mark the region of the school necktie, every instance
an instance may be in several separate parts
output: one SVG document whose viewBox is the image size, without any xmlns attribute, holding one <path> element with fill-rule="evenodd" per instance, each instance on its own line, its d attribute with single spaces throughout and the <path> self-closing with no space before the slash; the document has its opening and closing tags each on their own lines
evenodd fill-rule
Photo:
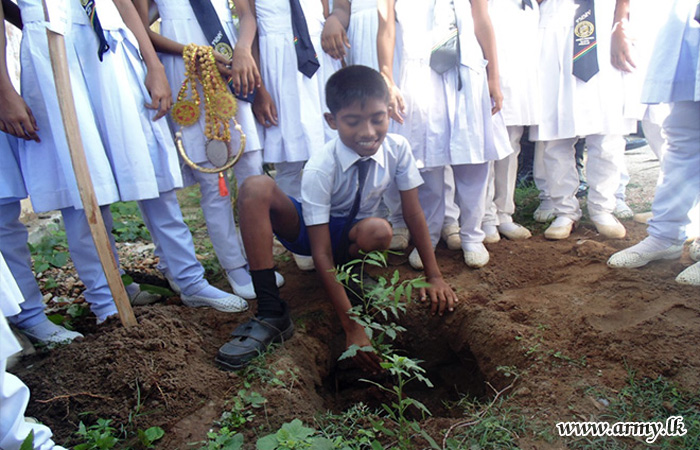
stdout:
<svg viewBox="0 0 700 450">
<path fill-rule="evenodd" d="M 700 2 L 699 0 L 696 8 L 695 17 L 694 17 L 697 22 L 700 23 Z"/>
<path fill-rule="evenodd" d="M 341 244 L 334 250 L 334 259 L 336 264 L 344 264 L 349 258 L 348 249 L 349 233 L 355 219 L 359 211 L 362 197 L 362 193 L 370 166 L 372 159 L 360 159 L 353 165 L 357 166 L 357 191 L 343 231 Z"/>
<path fill-rule="evenodd" d="M 459 46 L 458 31 L 454 4 L 454 0 L 435 0 L 433 15 L 433 24 L 432 31 L 433 45 L 431 52 L 429 63 L 430 67 L 439 74 L 442 74 L 458 65 L 459 61 Z"/>
<path fill-rule="evenodd" d="M 320 67 L 316 52 L 310 38 L 307 25 L 303 11 L 300 4 L 299 0 L 290 0 L 292 26 L 294 37 L 294 42 L 297 59 L 298 70 L 307 77 L 311 78 Z"/>
<path fill-rule="evenodd" d="M 94 0 L 81 0 L 81 3 L 86 13 L 97 36 L 99 42 L 98 49 L 98 56 L 100 61 L 104 60 L 103 59 L 103 54 L 110 48 L 106 40 L 103 29 L 101 25 L 95 9 L 95 4 Z"/>
<path fill-rule="evenodd" d="M 522 0 L 522 9 L 525 10 L 526 8 L 527 7 L 531 7 L 529 8 L 533 9 L 533 6 L 531 0 Z"/>
<path fill-rule="evenodd" d="M 585 82 L 589 81 L 599 70 L 597 58 L 597 45 L 595 23 L 595 19 L 594 0 L 574 0 L 578 7 L 575 16 L 574 24 L 573 49 L 573 75 Z"/>
</svg>

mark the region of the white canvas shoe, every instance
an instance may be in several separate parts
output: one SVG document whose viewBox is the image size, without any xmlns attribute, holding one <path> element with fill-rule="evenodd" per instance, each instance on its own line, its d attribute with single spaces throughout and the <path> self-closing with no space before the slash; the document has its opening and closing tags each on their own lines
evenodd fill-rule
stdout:
<svg viewBox="0 0 700 450">
<path fill-rule="evenodd" d="M 294 261 L 299 269 L 306 272 L 311 271 L 315 269 L 313 258 L 309 256 L 292 253 Z"/>
<path fill-rule="evenodd" d="M 503 223 L 497 227 L 500 234 L 501 234 L 510 240 L 522 240 L 527 239 L 531 237 L 531 233 L 528 229 L 521 225 L 513 222 Z"/>
<path fill-rule="evenodd" d="M 222 312 L 242 312 L 248 310 L 248 303 L 242 298 L 234 294 L 227 293 L 210 285 L 192 295 L 181 294 L 180 297 L 184 305 L 191 307 L 210 307 Z"/>
<path fill-rule="evenodd" d="M 696 262 L 681 272 L 675 279 L 677 283 L 696 286 L 700 286 L 700 262 Z"/>
<path fill-rule="evenodd" d="M 416 270 L 423 270 L 424 266 L 417 249 L 414 248 L 410 254 L 409 257 L 409 263 L 412 268 Z"/>
<path fill-rule="evenodd" d="M 447 225 L 442 228 L 441 233 L 441 237 L 442 239 L 450 250 L 458 250 L 461 248 L 460 227 L 457 225 Z"/>
<path fill-rule="evenodd" d="M 688 249 L 689 251 L 689 256 L 695 261 L 700 261 L 700 238 L 695 238 L 691 244 L 690 244 Z"/>
<path fill-rule="evenodd" d="M 402 227 L 393 228 L 393 235 L 390 243 L 389 250 L 404 250 L 408 247 L 410 239 L 410 234 L 408 228 Z"/>
<path fill-rule="evenodd" d="M 659 240 L 652 237 L 648 237 L 637 244 L 612 255 L 607 262 L 608 266 L 614 268 L 636 268 L 641 267 L 652 261 L 676 259 L 680 257 L 682 252 L 682 245 L 664 245 Z"/>
<path fill-rule="evenodd" d="M 227 279 L 232 288 L 233 292 L 244 299 L 249 300 L 255 299 L 256 295 L 252 281 L 252 279 L 250 282 L 243 284 L 236 283 L 232 276 L 227 273 Z M 284 277 L 280 273 L 275 271 L 276 284 L 278 288 L 283 286 L 285 282 Z"/>
<path fill-rule="evenodd" d="M 485 234 L 484 238 L 483 243 L 487 244 L 491 244 L 499 242 L 501 238 L 498 230 L 495 225 L 482 225 L 482 230 Z M 460 249 L 461 247 L 461 241 L 460 243 Z"/>
<path fill-rule="evenodd" d="M 621 220 L 628 220 L 633 218 L 635 214 L 633 210 L 629 207 L 625 201 L 617 198 L 616 202 L 616 206 L 613 212 L 614 216 Z"/>
<path fill-rule="evenodd" d="M 576 223 L 572 219 L 565 217 L 557 217 L 545 231 L 543 236 L 547 239 L 554 240 L 560 240 L 565 239 L 569 237 Z"/>
<path fill-rule="evenodd" d="M 488 263 L 490 258 L 489 254 L 487 250 L 483 244 L 467 244 L 467 248 L 463 250 L 464 259 L 467 266 L 471 268 L 480 268 L 484 266 Z"/>
<path fill-rule="evenodd" d="M 51 347 L 59 345 L 70 344 L 74 339 L 84 337 L 81 333 L 69 330 L 46 319 L 38 324 L 37 325 L 19 330 L 34 343 L 44 345 Z"/>
<path fill-rule="evenodd" d="M 539 207 L 534 211 L 533 216 L 534 220 L 539 223 L 546 223 L 556 218 L 554 209 L 542 209 Z"/>
<path fill-rule="evenodd" d="M 610 239 L 619 239 L 624 238 L 626 234 L 626 229 L 613 214 L 598 214 L 590 217 L 599 234 L 604 237 Z"/>
</svg>

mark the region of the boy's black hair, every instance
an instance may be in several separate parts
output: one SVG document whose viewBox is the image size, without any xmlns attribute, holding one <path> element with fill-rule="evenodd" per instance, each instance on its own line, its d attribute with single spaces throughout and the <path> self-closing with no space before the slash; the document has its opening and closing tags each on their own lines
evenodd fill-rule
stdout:
<svg viewBox="0 0 700 450">
<path fill-rule="evenodd" d="M 375 70 L 366 66 L 358 65 L 352 65 L 341 69 L 333 74 L 328 80 L 325 88 L 326 96 L 326 102 L 331 114 L 335 114 L 343 108 L 347 107 L 358 101 L 363 105 L 368 98 L 376 98 L 388 102 L 389 98 L 389 94 L 387 86 L 382 76 Z"/>
</svg>

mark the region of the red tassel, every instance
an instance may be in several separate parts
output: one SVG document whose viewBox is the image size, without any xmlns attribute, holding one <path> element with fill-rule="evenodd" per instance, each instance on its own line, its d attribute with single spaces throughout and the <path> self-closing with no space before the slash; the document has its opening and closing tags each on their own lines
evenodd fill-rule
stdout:
<svg viewBox="0 0 700 450">
<path fill-rule="evenodd" d="M 219 192 L 220 196 L 225 197 L 229 195 L 229 192 L 226 181 L 226 178 L 224 177 L 222 172 L 219 172 Z"/>
</svg>

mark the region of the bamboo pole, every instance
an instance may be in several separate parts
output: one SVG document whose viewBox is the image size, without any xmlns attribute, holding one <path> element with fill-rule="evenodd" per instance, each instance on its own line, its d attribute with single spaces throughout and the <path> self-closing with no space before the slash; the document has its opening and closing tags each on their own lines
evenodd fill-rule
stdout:
<svg viewBox="0 0 700 450">
<path fill-rule="evenodd" d="M 118 269 L 93 187 L 80 133 L 70 80 L 64 36 L 47 29 L 48 46 L 55 82 L 58 100 L 78 189 L 94 243 L 110 289 L 118 311 L 121 322 L 125 327 L 136 325 L 137 323 Z"/>
</svg>

